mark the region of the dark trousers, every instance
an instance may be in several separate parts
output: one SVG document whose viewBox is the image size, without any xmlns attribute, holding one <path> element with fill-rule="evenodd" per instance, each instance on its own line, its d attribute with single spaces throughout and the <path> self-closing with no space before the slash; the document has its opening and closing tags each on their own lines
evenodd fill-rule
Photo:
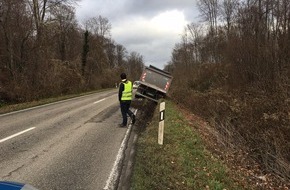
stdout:
<svg viewBox="0 0 290 190">
<path fill-rule="evenodd" d="M 121 101 L 120 104 L 121 111 L 123 119 L 123 120 L 122 124 L 125 125 L 127 125 L 127 115 L 129 115 L 132 119 L 133 114 L 134 115 L 132 111 L 129 109 L 131 104 L 131 101 Z"/>
</svg>

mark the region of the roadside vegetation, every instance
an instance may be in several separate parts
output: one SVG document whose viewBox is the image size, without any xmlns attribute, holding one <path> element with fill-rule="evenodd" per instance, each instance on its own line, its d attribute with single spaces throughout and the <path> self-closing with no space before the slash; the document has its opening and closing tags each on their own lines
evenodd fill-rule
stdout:
<svg viewBox="0 0 290 190">
<path fill-rule="evenodd" d="M 230 130 L 222 126 L 217 130 L 217 126 L 194 114 L 184 105 L 167 99 L 166 106 L 164 140 L 164 144 L 159 146 L 158 141 L 159 109 L 148 105 L 141 117 L 143 122 L 150 121 L 147 125 L 138 125 L 139 135 L 136 147 L 136 153 L 131 181 L 131 190 L 156 189 L 214 189 L 219 190 L 232 189 L 271 190 L 275 189 L 284 190 L 288 190 L 290 186 L 289 182 L 271 172 L 267 172 L 261 163 L 255 159 L 252 154 L 246 150 L 240 136 L 235 136 L 237 139 L 232 139 Z M 232 143 L 234 141 L 240 143 Z"/>
<path fill-rule="evenodd" d="M 64 0 L 60 1 L 34 0 L 25 1 L 13 0 L 0 0 L 0 105 L 12 104 L 28 102 L 64 95 L 75 94 L 106 88 L 114 88 L 120 79 L 120 73 L 126 72 L 132 81 L 138 79 L 144 65 L 143 58 L 138 52 L 130 52 L 121 44 L 116 43 L 111 36 L 111 23 L 107 18 L 100 15 L 92 18 L 87 19 L 84 23 L 78 23 L 75 13 L 78 0 Z"/>
<path fill-rule="evenodd" d="M 180 112 L 174 103 L 170 101 L 166 101 L 166 110 L 164 140 L 164 144 L 160 145 L 157 143 L 158 133 L 159 111 L 156 109 L 152 120 L 145 130 L 141 130 L 136 147 L 136 154 L 132 180 L 132 184 L 131 188 L 135 190 L 156 189 L 172 189 L 176 190 L 189 189 L 214 189 L 218 190 L 229 189 L 247 189 L 245 184 L 241 185 L 242 180 L 238 179 L 238 174 L 235 174 L 207 149 L 203 141 L 198 132 L 194 128 L 195 126 L 202 127 L 198 122 L 191 123 L 187 120 L 185 115 Z"/>
<path fill-rule="evenodd" d="M 172 99 L 189 112 L 199 116 L 209 124 L 208 141 L 216 138 L 215 147 L 220 147 L 211 150 L 221 155 L 224 160 L 233 159 L 236 163 L 243 159 L 253 160 L 242 167 L 254 173 L 252 178 L 254 182 L 257 177 L 267 184 L 264 188 L 275 189 L 290 189 L 290 182 L 290 77 L 290 6 L 289 2 L 278 0 L 269 1 L 255 0 L 242 1 L 236 0 L 223 1 L 199 0 L 198 7 L 203 23 L 192 23 L 187 25 L 181 40 L 172 51 L 172 59 L 165 69 L 173 74 L 174 79 L 169 92 Z M 228 159 L 226 155 L 230 155 Z"/>
</svg>

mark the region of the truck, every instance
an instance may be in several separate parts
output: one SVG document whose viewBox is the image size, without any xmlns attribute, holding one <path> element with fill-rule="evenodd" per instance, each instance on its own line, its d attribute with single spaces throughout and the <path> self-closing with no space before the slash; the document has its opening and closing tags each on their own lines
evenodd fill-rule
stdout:
<svg viewBox="0 0 290 190">
<path fill-rule="evenodd" d="M 171 84 L 173 78 L 172 75 L 168 72 L 162 70 L 158 68 L 151 65 L 145 67 L 142 73 L 139 81 L 139 85 L 136 91 L 135 96 L 137 98 L 146 98 L 155 102 L 157 102 L 161 98 L 165 98 L 167 94 Z"/>
</svg>

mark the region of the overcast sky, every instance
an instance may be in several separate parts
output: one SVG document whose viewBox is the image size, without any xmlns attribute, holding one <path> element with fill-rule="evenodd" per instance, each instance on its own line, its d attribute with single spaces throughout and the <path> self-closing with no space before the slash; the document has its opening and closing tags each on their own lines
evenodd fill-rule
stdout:
<svg viewBox="0 0 290 190">
<path fill-rule="evenodd" d="M 175 44 L 180 42 L 185 25 L 197 21 L 198 13 L 196 6 L 196 0 L 80 0 L 76 10 L 77 18 L 81 24 L 82 23 L 89 18 L 100 16 L 108 18 L 112 26 L 111 32 L 112 38 L 117 43 L 122 45 L 130 52 L 134 51 L 143 56 L 145 65 L 153 65 L 162 69 L 171 59 L 171 54 Z"/>
</svg>

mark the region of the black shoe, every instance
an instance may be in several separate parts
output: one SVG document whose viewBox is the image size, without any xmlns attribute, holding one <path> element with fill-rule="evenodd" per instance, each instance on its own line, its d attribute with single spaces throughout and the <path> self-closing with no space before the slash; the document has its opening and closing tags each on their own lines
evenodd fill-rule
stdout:
<svg viewBox="0 0 290 190">
<path fill-rule="evenodd" d="M 132 120 L 132 124 L 135 124 L 136 118 L 136 117 L 133 113 Z"/>
<path fill-rule="evenodd" d="M 121 123 L 122 124 L 120 124 L 117 126 L 122 128 L 127 126 L 125 125 Z"/>
</svg>

